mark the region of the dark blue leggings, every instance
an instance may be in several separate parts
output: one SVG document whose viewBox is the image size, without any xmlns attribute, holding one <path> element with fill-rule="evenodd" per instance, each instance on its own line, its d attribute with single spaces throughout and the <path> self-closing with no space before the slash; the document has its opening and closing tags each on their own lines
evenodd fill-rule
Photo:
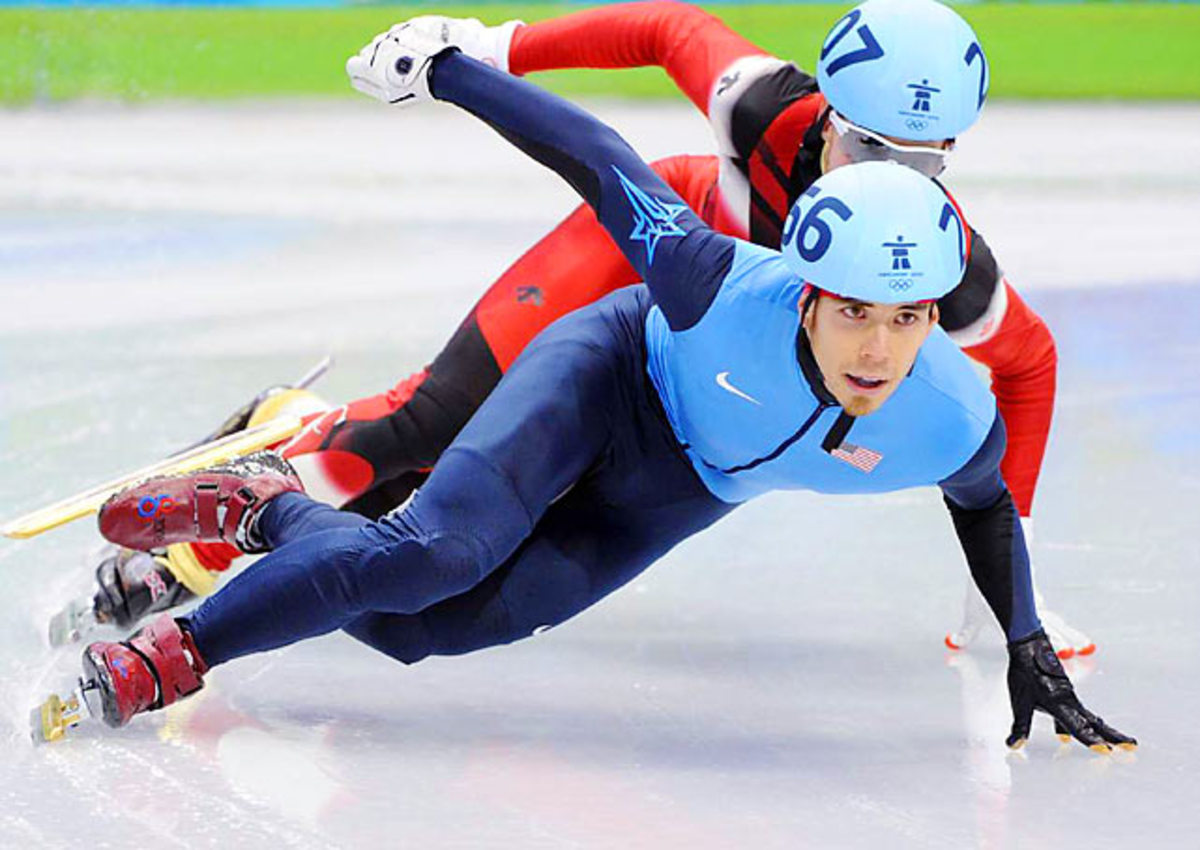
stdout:
<svg viewBox="0 0 1200 850">
<path fill-rule="evenodd" d="M 710 525 L 734 507 L 715 499 L 700 482 L 671 432 L 646 373 L 643 327 L 649 300 L 642 286 L 620 291 L 553 324 L 529 346 L 443 456 L 408 505 L 373 522 L 289 493 L 265 508 L 258 530 L 275 549 L 204 603 L 186 620 L 203 658 L 211 665 L 339 629 L 408 664 L 432 654 L 453 655 L 517 640 L 573 616 L 633 578 L 682 539 Z"/>
</svg>

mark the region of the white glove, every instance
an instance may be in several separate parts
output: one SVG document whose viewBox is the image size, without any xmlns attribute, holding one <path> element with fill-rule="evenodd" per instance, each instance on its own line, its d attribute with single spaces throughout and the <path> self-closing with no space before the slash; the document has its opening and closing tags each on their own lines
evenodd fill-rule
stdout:
<svg viewBox="0 0 1200 850">
<path fill-rule="evenodd" d="M 461 19 L 435 15 L 415 17 L 408 22 L 439 38 L 446 45 L 457 47 L 466 55 L 501 71 L 508 72 L 510 46 L 515 30 L 524 24 L 521 20 L 511 20 L 497 26 L 486 26 L 476 18 Z"/>
<path fill-rule="evenodd" d="M 428 74 L 434 58 L 452 46 L 441 39 L 441 27 L 427 25 L 418 25 L 411 21 L 395 25 L 386 32 L 377 36 L 357 54 L 347 60 L 346 71 L 354 88 L 385 103 L 400 105 L 408 105 L 432 99 L 429 85 Z"/>
</svg>

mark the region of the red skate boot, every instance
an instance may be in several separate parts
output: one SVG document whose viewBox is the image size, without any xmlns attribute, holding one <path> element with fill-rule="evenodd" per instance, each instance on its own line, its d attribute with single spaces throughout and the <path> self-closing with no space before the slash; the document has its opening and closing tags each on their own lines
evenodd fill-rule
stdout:
<svg viewBox="0 0 1200 850">
<path fill-rule="evenodd" d="M 273 451 L 260 451 L 226 463 L 187 474 L 154 478 L 113 495 L 100 509 L 98 520 L 101 533 L 109 541 L 125 547 L 144 551 L 184 542 L 227 542 L 248 553 L 264 551 L 264 546 L 253 532 L 253 520 L 269 500 L 285 492 L 304 492 L 301 482 L 289 463 Z"/>
<path fill-rule="evenodd" d="M 124 727 L 135 714 L 159 709 L 201 689 L 207 667 L 197 651 L 190 634 L 182 629 L 169 614 L 163 614 L 123 642 L 98 642 L 90 644 L 83 653 L 83 676 L 90 711 L 112 728 Z"/>
</svg>

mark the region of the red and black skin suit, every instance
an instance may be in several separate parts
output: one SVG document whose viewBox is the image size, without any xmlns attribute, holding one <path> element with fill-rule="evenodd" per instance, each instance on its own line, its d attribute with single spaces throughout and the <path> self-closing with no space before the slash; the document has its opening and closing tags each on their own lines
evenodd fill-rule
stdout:
<svg viewBox="0 0 1200 850">
<path fill-rule="evenodd" d="M 793 202 L 821 174 L 823 127 L 829 110 L 813 76 L 749 43 L 716 18 L 687 4 L 657 0 L 603 7 L 517 28 L 509 46 L 509 71 L 518 75 L 558 68 L 661 66 L 711 123 L 719 151 L 716 156 L 675 156 L 655 162 L 654 169 L 712 228 L 778 249 L 782 223 Z M 404 501 L 531 339 L 557 318 L 639 278 L 584 204 L 502 273 L 478 302 L 431 365 L 382 393 L 309 418 L 306 429 L 283 448 L 313 497 L 376 517 Z M 970 230 L 969 261 L 961 284 L 939 302 L 942 326 L 969 356 L 987 367 L 1009 438 L 1002 471 L 1021 516 L 1029 516 L 1050 426 L 1056 385 L 1056 351 L 1051 332 L 1006 280 L 982 235 Z M 222 569 L 237 552 L 223 545 L 196 545 L 197 555 L 209 569 Z"/>
</svg>

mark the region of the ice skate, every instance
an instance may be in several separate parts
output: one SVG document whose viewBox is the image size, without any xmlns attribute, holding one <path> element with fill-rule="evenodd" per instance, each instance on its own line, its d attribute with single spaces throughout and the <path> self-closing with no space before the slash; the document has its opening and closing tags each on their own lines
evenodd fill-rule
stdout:
<svg viewBox="0 0 1200 850">
<path fill-rule="evenodd" d="M 88 559 L 94 563 L 96 582 L 91 595 L 72 600 L 50 619 L 48 634 L 50 644 L 55 647 L 79 641 L 103 626 L 110 625 L 129 630 L 146 615 L 175 608 L 195 597 L 210 594 L 216 583 L 211 569 L 221 569 L 222 565 L 213 566 L 211 557 L 198 556 L 189 544 L 179 544 L 148 553 L 109 544 Z M 327 356 L 295 383 L 274 385 L 265 389 L 235 411 L 217 428 L 196 445 L 208 444 L 282 417 L 306 416 L 327 410 L 330 405 L 307 388 L 328 370 L 332 360 Z"/>
<path fill-rule="evenodd" d="M 167 551 L 159 550 L 149 553 L 119 547 L 109 544 L 101 550 L 95 573 L 96 589 L 92 596 L 74 600 L 51 618 L 48 637 L 51 645 L 56 647 L 81 640 L 100 627 L 108 625 L 128 630 L 148 614 L 169 610 L 194 598 L 194 594 L 177 578 Z"/>
<path fill-rule="evenodd" d="M 974 582 L 968 578 L 963 605 L 963 618 L 958 629 L 947 634 L 944 639 L 945 644 L 950 650 L 961 651 L 974 642 L 984 628 L 990 625 L 994 627 L 995 619 Z"/>
<path fill-rule="evenodd" d="M 1063 660 L 1078 656 L 1087 656 L 1096 652 L 1096 645 L 1085 633 L 1070 626 L 1060 614 L 1044 607 L 1039 596 L 1039 616 L 1043 626 L 1058 656 Z"/>
<path fill-rule="evenodd" d="M 1047 608 L 1037 583 L 1036 574 L 1031 563 L 1030 568 L 1034 599 L 1043 628 L 1059 658 L 1065 660 L 1077 655 L 1086 656 L 1095 652 L 1096 646 L 1086 634 L 1072 627 L 1057 613 Z M 977 637 L 986 625 L 994 622 L 994 617 L 973 581 L 968 579 L 964 599 L 963 620 L 958 630 L 948 633 L 943 640 L 948 649 L 957 651 L 967 648 Z M 1032 552 L 1034 537 L 1034 523 L 1031 517 L 1022 517 L 1020 521 L 1022 533 Z"/>
<path fill-rule="evenodd" d="M 113 543 L 144 551 L 176 544 L 196 542 L 227 542 L 246 552 L 261 551 L 246 535 L 253 517 L 266 501 L 283 492 L 303 490 L 298 478 L 287 460 L 269 451 L 260 451 L 216 466 L 186 474 L 151 479 L 114 495 L 98 511 L 101 533 Z M 328 369 L 328 357 L 295 384 L 269 387 L 229 416 L 205 441 L 220 439 L 281 416 L 311 413 L 327 409 L 328 405 L 305 388 Z"/>
<path fill-rule="evenodd" d="M 109 541 L 125 547 L 146 551 L 184 542 L 226 542 L 245 552 L 264 551 L 253 530 L 254 518 L 271 499 L 285 492 L 304 492 L 301 483 L 289 462 L 271 451 L 261 451 L 232 461 L 195 472 L 152 479 L 114 495 L 100 509 L 98 518 L 101 534 Z"/>
<path fill-rule="evenodd" d="M 1070 626 L 1061 615 L 1045 607 L 1041 594 L 1035 590 L 1039 616 L 1043 627 L 1058 657 L 1064 660 L 1077 656 L 1086 656 L 1095 652 L 1096 647 L 1093 641 L 1083 632 Z M 947 634 L 943 640 L 948 649 L 958 651 L 963 650 L 973 643 L 984 628 L 994 623 L 994 619 L 973 582 L 969 581 L 964 601 L 964 610 L 962 623 L 957 630 Z"/>
<path fill-rule="evenodd" d="M 65 698 L 52 694 L 31 713 L 31 736 L 36 744 L 61 739 L 71 728 L 88 719 L 100 720 L 113 729 L 124 726 L 137 714 L 162 708 L 201 689 L 207 668 L 188 633 L 167 613 L 162 615 L 124 642 L 93 642 L 83 651 L 83 672 L 74 691 Z"/>
<path fill-rule="evenodd" d="M 265 448 L 278 447 L 304 427 L 304 417 L 313 417 L 329 409 L 329 405 L 305 388 L 327 371 L 331 361 L 327 356 L 295 384 L 269 387 L 229 417 L 212 434 L 167 458 L 123 474 L 68 497 L 0 523 L 0 535 L 15 539 L 31 538 L 96 512 L 108 498 L 122 490 L 158 476 L 180 474 L 231 460 Z"/>
</svg>

